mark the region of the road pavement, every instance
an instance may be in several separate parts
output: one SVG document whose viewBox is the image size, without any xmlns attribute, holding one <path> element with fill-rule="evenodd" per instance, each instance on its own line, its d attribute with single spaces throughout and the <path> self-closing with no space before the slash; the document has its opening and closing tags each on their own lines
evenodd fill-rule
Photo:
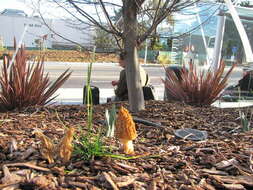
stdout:
<svg viewBox="0 0 253 190">
<path fill-rule="evenodd" d="M 83 87 L 86 83 L 87 73 L 87 63 L 77 63 L 55 62 L 45 62 L 45 72 L 49 72 L 50 80 L 55 80 L 65 69 L 70 68 L 72 74 L 70 78 L 55 94 L 59 94 L 56 100 L 57 102 L 62 104 L 66 103 L 81 104 L 83 97 Z M 107 97 L 110 97 L 114 95 L 114 90 L 111 84 L 111 80 L 117 80 L 120 72 L 122 68 L 116 63 L 94 63 L 92 69 L 92 73 L 91 84 L 100 88 L 100 102 L 105 103 Z M 162 100 L 164 92 L 164 86 L 160 78 L 165 78 L 165 73 L 163 67 L 155 64 L 147 64 L 142 66 L 150 76 L 151 84 L 155 87 L 156 95 L 156 99 Z M 235 68 L 229 81 L 229 85 L 234 84 L 238 82 L 242 75 L 242 68 L 240 67 Z M 226 72 L 230 67 L 225 67 Z M 205 67 L 201 67 L 201 69 L 208 69 Z"/>
<path fill-rule="evenodd" d="M 83 88 L 86 83 L 88 63 L 52 62 L 44 62 L 45 73 L 49 72 L 50 81 L 54 81 L 62 73 L 69 67 L 72 72 L 72 74 L 68 81 L 55 93 L 58 95 L 55 102 L 64 104 L 68 103 L 79 104 L 82 102 L 83 96 Z M 92 73 L 91 84 L 100 88 L 100 102 L 105 103 L 107 97 L 110 97 L 114 95 L 114 90 L 111 84 L 111 80 L 117 80 L 120 72 L 122 68 L 116 63 L 93 63 Z M 155 64 L 145 64 L 147 65 L 142 65 L 149 75 L 152 84 L 155 88 L 156 94 L 156 99 L 161 100 L 163 99 L 164 90 L 164 86 L 160 78 L 165 78 L 165 73 L 163 68 L 159 65 Z M 236 84 L 242 75 L 242 67 L 239 66 L 235 68 L 229 81 L 229 85 Z M 226 72 L 230 67 L 227 66 L 225 69 Z M 208 69 L 205 67 L 199 67 L 202 69 Z"/>
<path fill-rule="evenodd" d="M 61 103 L 70 103 L 77 104 L 82 102 L 83 96 L 83 88 L 86 83 L 87 75 L 87 69 L 88 63 L 62 63 L 46 62 L 45 65 L 45 72 L 49 72 L 49 76 L 51 81 L 55 80 L 65 69 L 70 68 L 72 74 L 68 81 L 55 93 L 59 95 L 56 100 Z M 100 102 L 105 104 L 107 97 L 114 96 L 114 89 L 110 82 L 113 80 L 118 80 L 119 74 L 122 69 L 117 63 L 96 63 L 92 65 L 92 70 L 91 85 L 99 87 L 100 91 Z M 165 73 L 163 68 L 159 66 L 153 65 L 145 65 L 144 67 L 148 74 L 149 74 L 150 80 L 155 89 L 157 93 L 157 99 L 163 99 L 163 86 L 161 78 L 164 78 Z"/>
<path fill-rule="evenodd" d="M 50 62 L 45 64 L 45 71 L 50 73 L 49 74 L 50 78 L 53 80 L 57 78 L 65 69 L 70 68 L 73 73 L 72 74 L 69 80 L 64 84 L 63 88 L 81 88 L 85 85 L 87 76 L 87 64 L 83 63 L 52 63 Z M 119 64 L 113 63 L 94 63 L 92 69 L 92 74 L 91 81 L 92 85 L 96 86 L 100 88 L 112 88 L 111 83 L 112 80 L 117 80 L 119 76 L 119 74 L 122 68 L 117 65 Z M 164 70 L 162 67 L 152 66 L 144 66 L 150 77 L 152 84 L 158 86 L 156 85 L 161 85 L 161 77 L 164 77 Z"/>
<path fill-rule="evenodd" d="M 87 63 L 75 63 L 49 62 L 45 62 L 45 72 L 49 72 L 49 75 L 52 80 L 55 80 L 65 69 L 69 68 L 73 72 L 69 80 L 64 84 L 63 88 L 81 88 L 85 85 L 87 76 Z M 94 63 L 92 69 L 92 84 L 101 88 L 112 88 L 111 83 L 112 80 L 117 80 L 120 72 L 122 68 L 117 65 L 119 64 L 113 63 Z M 147 72 L 150 76 L 151 82 L 154 86 L 159 86 L 163 85 L 160 78 L 164 78 L 165 74 L 163 67 L 155 64 L 147 64 L 142 66 Z M 231 77 L 228 83 L 235 83 L 241 78 L 242 74 L 242 67 L 236 67 L 233 72 Z M 226 72 L 230 67 L 227 66 L 225 69 Z M 201 67 L 201 69 L 208 69 L 205 67 Z"/>
</svg>

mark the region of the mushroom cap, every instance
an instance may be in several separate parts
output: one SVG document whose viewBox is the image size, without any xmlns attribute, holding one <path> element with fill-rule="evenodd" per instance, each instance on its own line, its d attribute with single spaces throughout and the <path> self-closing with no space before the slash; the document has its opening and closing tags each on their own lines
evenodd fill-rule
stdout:
<svg viewBox="0 0 253 190">
<path fill-rule="evenodd" d="M 132 117 L 128 111 L 128 110 L 121 106 L 121 107 L 118 114 L 115 127 L 116 127 L 116 138 L 127 140 L 134 140 L 137 136 L 135 125 L 135 124 Z"/>
</svg>

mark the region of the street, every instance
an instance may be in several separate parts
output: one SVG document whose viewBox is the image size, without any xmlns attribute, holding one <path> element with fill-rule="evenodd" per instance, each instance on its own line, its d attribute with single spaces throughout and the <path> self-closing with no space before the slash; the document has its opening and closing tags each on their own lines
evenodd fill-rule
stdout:
<svg viewBox="0 0 253 190">
<path fill-rule="evenodd" d="M 72 74 L 68 81 L 55 93 L 58 95 L 55 102 L 64 104 L 69 103 L 80 104 L 83 99 L 83 88 L 86 83 L 88 63 L 80 63 L 58 62 L 44 62 L 45 73 L 49 73 L 50 81 L 54 81 L 62 73 L 69 68 L 72 72 Z M 99 87 L 100 91 L 100 102 L 105 104 L 107 96 L 108 97 L 114 96 L 114 89 L 110 82 L 113 80 L 118 80 L 120 72 L 122 68 L 116 63 L 94 63 L 92 69 L 91 85 Z M 156 95 L 156 99 L 163 100 L 164 88 L 161 78 L 165 78 L 165 73 L 163 67 L 153 64 L 147 65 L 142 65 L 143 67 L 149 75 L 151 83 L 155 88 Z M 238 66 L 234 70 L 229 80 L 229 85 L 238 83 L 242 76 L 242 67 Z M 231 67 L 227 66 L 225 69 L 225 73 Z M 208 69 L 201 66 L 201 69 Z"/>
<path fill-rule="evenodd" d="M 88 63 L 67 63 L 45 62 L 45 73 L 49 72 L 49 76 L 51 81 L 53 81 L 62 73 L 69 67 L 72 72 L 72 74 L 68 81 L 55 93 L 59 95 L 55 100 L 59 103 L 70 103 L 77 104 L 82 102 L 83 96 L 83 88 L 86 83 Z M 118 80 L 120 71 L 123 69 L 115 63 L 95 63 L 92 67 L 91 85 L 99 87 L 100 91 L 100 103 L 105 103 L 107 98 L 114 95 L 114 89 L 110 82 L 113 80 Z M 151 83 L 155 88 L 156 94 L 156 99 L 163 99 L 163 93 L 164 89 L 163 84 L 160 77 L 164 77 L 165 73 L 163 68 L 159 66 L 153 66 L 147 65 L 143 66 L 149 75 Z"/>
<path fill-rule="evenodd" d="M 87 74 L 87 63 L 68 63 L 47 62 L 45 65 L 45 72 L 49 72 L 50 79 L 55 80 L 60 74 L 64 72 L 65 69 L 70 68 L 72 74 L 70 78 L 63 86 L 63 88 L 83 88 L 86 82 Z M 92 69 L 92 78 L 91 76 L 92 85 L 96 86 L 100 88 L 112 88 L 111 83 L 112 80 L 117 80 L 120 72 L 123 69 L 115 63 L 94 63 Z M 143 65 L 143 67 L 149 75 L 152 84 L 156 87 L 162 87 L 163 85 L 161 78 L 164 78 L 165 74 L 163 67 L 154 64 L 152 65 Z M 231 77 L 229 80 L 229 84 L 235 83 L 241 78 L 242 74 L 242 67 L 236 67 L 233 72 Z M 228 71 L 229 67 L 225 67 L 225 71 Z"/>
<path fill-rule="evenodd" d="M 55 80 L 65 69 L 69 68 L 73 72 L 70 78 L 55 94 L 59 94 L 56 100 L 61 103 L 78 103 L 82 102 L 83 94 L 83 86 L 85 85 L 87 76 L 87 63 L 77 63 L 45 62 L 45 72 L 49 72 L 50 80 Z M 122 68 L 115 63 L 94 63 L 92 69 L 91 85 L 99 87 L 100 91 L 100 102 L 105 103 L 107 97 L 113 96 L 114 94 L 113 88 L 111 84 L 111 80 L 117 80 L 120 72 Z M 156 99 L 163 100 L 164 86 L 160 78 L 164 78 L 165 74 L 163 67 L 156 65 L 142 65 L 149 75 L 152 84 L 155 88 L 156 94 Z M 240 67 L 235 68 L 229 81 L 229 85 L 236 84 L 242 75 L 242 68 Z M 225 67 L 226 72 L 230 67 Z M 206 68 L 201 67 L 205 70 Z"/>
<path fill-rule="evenodd" d="M 83 63 L 70 63 L 72 64 L 64 63 L 55 63 L 49 62 L 45 64 L 45 71 L 50 73 L 49 77 L 53 80 L 57 78 L 65 69 L 69 68 L 73 72 L 69 80 L 64 84 L 63 88 L 83 88 L 86 82 L 87 74 L 87 64 Z M 123 69 L 117 65 L 119 64 L 113 63 L 96 63 L 98 64 L 93 64 L 92 71 L 91 84 L 100 88 L 113 88 L 111 84 L 112 79 L 113 80 L 118 80 L 120 71 Z M 144 66 L 145 69 L 149 75 L 151 82 L 154 86 L 158 86 L 163 85 L 160 77 L 164 77 L 165 73 L 163 68 L 158 66 Z"/>
</svg>

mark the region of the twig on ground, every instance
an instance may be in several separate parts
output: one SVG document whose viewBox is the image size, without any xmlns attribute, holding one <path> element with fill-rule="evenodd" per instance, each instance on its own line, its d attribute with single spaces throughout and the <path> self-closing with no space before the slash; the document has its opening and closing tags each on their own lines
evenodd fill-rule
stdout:
<svg viewBox="0 0 253 190">
<path fill-rule="evenodd" d="M 111 185 L 114 190 L 119 190 L 119 189 L 115 183 L 110 176 L 110 175 L 105 172 L 103 172 L 103 174 L 107 182 L 109 182 L 110 186 Z"/>
<path fill-rule="evenodd" d="M 35 165 L 28 162 L 26 163 L 16 163 L 6 164 L 6 166 L 15 167 L 17 166 L 22 167 L 26 167 L 31 168 L 37 170 L 43 171 L 46 172 L 50 172 L 51 170 L 50 169 L 38 166 Z"/>
</svg>

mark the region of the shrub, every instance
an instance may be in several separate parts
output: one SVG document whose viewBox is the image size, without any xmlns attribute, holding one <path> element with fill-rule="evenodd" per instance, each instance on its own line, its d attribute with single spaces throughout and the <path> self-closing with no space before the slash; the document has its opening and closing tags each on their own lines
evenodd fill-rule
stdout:
<svg viewBox="0 0 253 190">
<path fill-rule="evenodd" d="M 171 64 L 171 61 L 168 55 L 159 55 L 157 59 L 158 59 L 158 63 L 163 65 L 170 64 Z"/>
<path fill-rule="evenodd" d="M 167 76 L 166 80 L 162 80 L 165 85 L 171 96 L 177 100 L 182 101 L 188 104 L 200 106 L 206 105 L 210 105 L 218 99 L 220 98 L 222 92 L 227 85 L 227 81 L 235 65 L 232 66 L 223 78 L 223 74 L 225 66 L 224 62 L 221 62 L 217 70 L 214 71 L 210 69 L 207 71 L 201 71 L 197 72 L 197 68 L 193 63 L 189 63 L 189 69 L 186 68 L 184 64 L 181 74 L 181 80 L 177 78 L 177 77 L 173 71 L 167 71 Z"/>
<path fill-rule="evenodd" d="M 40 105 L 44 105 L 49 103 L 58 96 L 50 97 L 55 93 L 57 89 L 61 87 L 66 80 L 70 77 L 71 73 L 68 69 L 58 77 L 56 81 L 52 83 L 48 81 L 50 80 L 47 73 L 44 77 L 44 67 L 43 63 L 45 58 L 42 58 L 35 62 L 28 61 L 26 53 L 23 45 L 18 51 L 14 61 L 12 65 L 10 63 L 10 58 L 6 57 L 4 59 L 0 79 L 0 85 L 1 89 L 0 96 L 0 104 L 2 109 L 6 110 L 19 109 L 24 108 L 29 106 Z"/>
</svg>

